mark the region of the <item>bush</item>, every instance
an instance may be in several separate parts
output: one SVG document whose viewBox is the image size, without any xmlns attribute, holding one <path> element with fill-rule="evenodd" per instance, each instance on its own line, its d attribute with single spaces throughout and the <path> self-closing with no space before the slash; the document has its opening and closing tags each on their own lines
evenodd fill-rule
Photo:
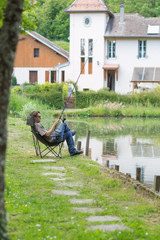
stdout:
<svg viewBox="0 0 160 240">
<path fill-rule="evenodd" d="M 63 106 L 63 100 L 62 93 L 58 91 L 51 90 L 47 93 L 43 93 L 45 94 L 41 95 L 42 102 L 49 105 L 50 107 L 54 107 L 56 109 L 61 109 Z"/>
<path fill-rule="evenodd" d="M 22 110 L 19 114 L 22 119 L 25 120 L 26 120 L 27 117 L 31 112 L 36 110 L 37 108 L 36 104 L 31 102 L 26 103 L 23 107 Z"/>
<path fill-rule="evenodd" d="M 118 94 L 112 91 L 107 91 L 104 89 L 103 89 L 96 92 L 94 91 L 82 91 L 84 92 L 77 91 L 76 94 L 76 107 L 79 108 L 84 108 L 95 105 L 102 101 L 106 101 L 107 100 L 113 103 L 113 102 L 122 103 L 126 105 L 137 105 L 137 104 L 145 106 L 150 106 L 148 105 L 156 106 L 160 106 L 160 90 L 158 89 L 154 90 L 151 92 L 137 94 L 131 95 L 124 95 Z"/>
<path fill-rule="evenodd" d="M 11 93 L 10 98 L 8 111 L 10 111 L 8 112 L 15 115 L 19 115 L 19 112 L 22 111 L 24 105 L 27 104 L 28 100 L 28 99 L 23 97 L 20 95 L 14 94 L 16 93 Z"/>
<path fill-rule="evenodd" d="M 15 76 L 13 74 L 11 78 L 12 83 L 12 87 L 13 86 L 17 85 L 17 80 Z"/>
<path fill-rule="evenodd" d="M 64 99 L 63 96 L 63 84 L 53 83 L 47 83 L 40 85 L 36 84 L 35 86 L 30 86 L 25 88 L 24 92 L 25 96 L 29 97 L 32 99 L 37 99 L 43 103 L 44 104 L 46 104 L 55 109 L 61 109 L 63 106 Z"/>
<path fill-rule="evenodd" d="M 50 109 L 48 105 L 45 104 L 40 102 L 38 99 L 34 100 L 29 99 L 26 97 L 22 95 L 19 95 L 12 93 L 10 96 L 9 108 L 8 109 L 9 113 L 14 115 L 22 117 L 25 120 L 28 114 L 35 110 L 37 110 L 41 112 L 42 114 L 43 115 L 47 117 L 50 113 Z M 52 112 L 54 110 L 53 106 L 52 108 Z"/>
<path fill-rule="evenodd" d="M 70 85 L 64 84 L 63 85 L 63 95 L 65 99 L 68 95 L 68 86 Z"/>
<path fill-rule="evenodd" d="M 18 87 L 13 87 L 11 90 L 11 92 L 15 94 L 20 94 L 18 95 L 22 94 L 22 87 L 20 87 L 16 86 Z"/>
<path fill-rule="evenodd" d="M 36 82 L 35 86 L 33 85 L 28 86 L 24 88 L 24 93 L 34 93 L 41 92 L 41 85 L 38 85 Z"/>
</svg>

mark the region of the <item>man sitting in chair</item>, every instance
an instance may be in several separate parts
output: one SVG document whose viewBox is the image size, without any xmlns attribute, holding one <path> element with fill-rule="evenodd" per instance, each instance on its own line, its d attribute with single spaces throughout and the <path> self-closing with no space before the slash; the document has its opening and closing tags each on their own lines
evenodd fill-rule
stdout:
<svg viewBox="0 0 160 240">
<path fill-rule="evenodd" d="M 40 122 L 41 122 L 41 118 L 40 111 L 34 111 L 30 113 L 31 114 L 29 115 L 34 117 L 35 125 L 35 127 L 39 134 L 44 137 L 46 141 L 51 142 L 56 144 L 57 143 L 64 142 L 62 141 L 66 140 L 68 147 L 68 151 L 69 149 L 70 156 L 78 155 L 83 153 L 83 151 L 77 151 L 74 145 L 73 135 L 75 135 L 76 131 L 74 130 L 71 131 L 67 124 L 63 121 L 65 121 L 65 119 L 59 124 L 60 120 L 59 118 L 56 122 L 55 120 L 55 122 L 50 129 L 51 130 L 47 130 Z M 59 125 L 57 128 L 58 123 Z"/>
</svg>

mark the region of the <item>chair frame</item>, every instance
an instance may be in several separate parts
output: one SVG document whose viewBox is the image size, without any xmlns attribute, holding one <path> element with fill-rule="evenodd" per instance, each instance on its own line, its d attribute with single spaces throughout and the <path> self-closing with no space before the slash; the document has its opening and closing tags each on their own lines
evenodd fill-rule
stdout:
<svg viewBox="0 0 160 240">
<path fill-rule="evenodd" d="M 63 142 L 57 143 L 51 143 L 46 141 L 35 129 L 36 128 L 32 126 L 31 129 L 33 140 L 34 145 L 35 149 L 36 155 L 41 157 L 42 158 L 46 156 L 47 154 L 51 152 L 56 158 L 62 158 L 62 154 L 61 151 L 63 146 Z M 39 141 L 40 142 L 44 145 L 45 145 L 46 148 L 42 150 L 40 146 L 40 145 Z M 55 147 L 56 149 L 58 146 L 59 150 L 60 151 L 55 151 Z"/>
</svg>

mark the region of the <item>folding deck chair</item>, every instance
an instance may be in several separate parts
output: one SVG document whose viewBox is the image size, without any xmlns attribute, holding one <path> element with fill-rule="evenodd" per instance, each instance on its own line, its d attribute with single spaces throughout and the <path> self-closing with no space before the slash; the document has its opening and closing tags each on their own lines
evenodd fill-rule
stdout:
<svg viewBox="0 0 160 240">
<path fill-rule="evenodd" d="M 52 143 L 45 140 L 47 139 L 43 139 L 45 138 L 39 134 L 35 127 L 34 117 L 29 115 L 27 118 L 27 125 L 31 126 L 31 129 L 33 140 L 34 145 L 35 149 L 36 155 L 41 157 L 41 158 L 45 157 L 48 153 L 51 153 L 56 157 L 62 158 L 62 154 L 61 151 L 63 144 L 63 142 L 59 143 Z M 41 149 L 40 143 L 41 143 L 46 147 L 43 149 Z M 58 152 L 57 150 L 58 147 Z"/>
</svg>

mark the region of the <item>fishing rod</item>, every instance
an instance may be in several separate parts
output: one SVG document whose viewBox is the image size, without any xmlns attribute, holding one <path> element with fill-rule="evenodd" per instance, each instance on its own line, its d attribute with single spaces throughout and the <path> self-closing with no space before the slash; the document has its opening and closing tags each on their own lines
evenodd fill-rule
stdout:
<svg viewBox="0 0 160 240">
<path fill-rule="evenodd" d="M 87 57 L 87 58 L 84 65 L 83 66 L 78 77 L 76 82 L 75 83 L 74 85 L 73 83 L 73 88 L 69 96 L 68 97 L 66 103 L 65 101 L 65 105 L 63 109 L 59 118 L 60 120 L 61 118 L 68 103 L 72 95 L 72 93 L 75 89 L 76 86 L 83 71 L 87 62 L 88 62 L 89 57 Z"/>
<path fill-rule="evenodd" d="M 61 119 L 62 116 L 69 101 L 72 95 L 72 93 L 75 89 L 76 86 L 83 71 L 87 62 L 88 62 L 89 58 L 88 56 L 87 58 L 84 65 L 83 66 L 77 79 L 77 80 L 73 86 L 73 88 L 68 98 L 67 97 L 67 102 L 66 100 L 65 105 L 60 115 L 59 119 Z M 94 47 L 95 47 L 97 41 L 99 37 L 100 36 L 98 36 L 95 42 Z"/>
</svg>

